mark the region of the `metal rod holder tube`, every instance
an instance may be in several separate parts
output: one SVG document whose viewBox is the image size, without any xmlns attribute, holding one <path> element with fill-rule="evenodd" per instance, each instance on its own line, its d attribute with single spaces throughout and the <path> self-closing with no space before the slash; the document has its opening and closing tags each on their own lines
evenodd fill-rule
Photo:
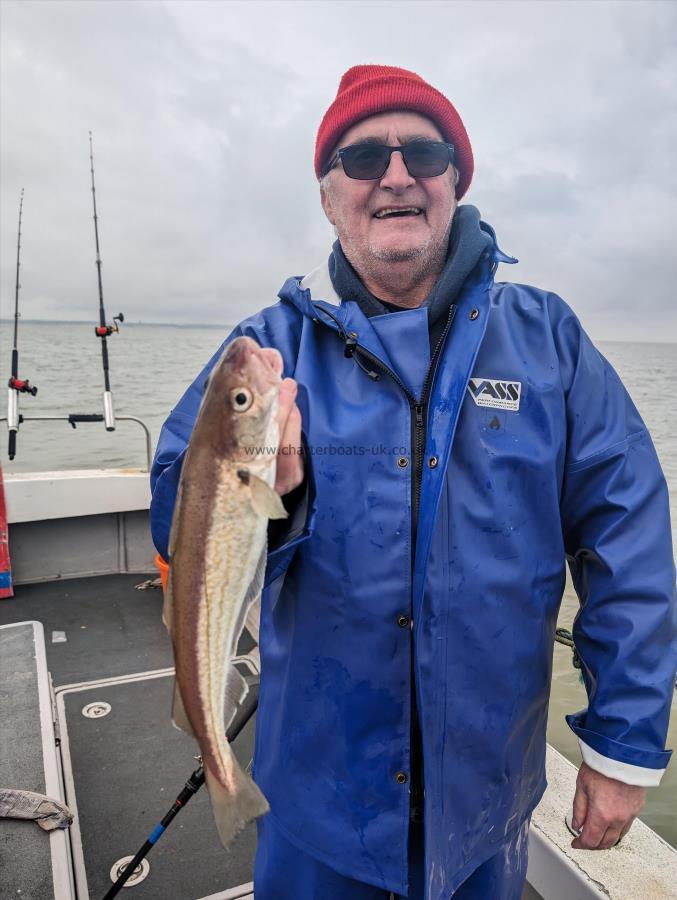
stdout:
<svg viewBox="0 0 677 900">
<path fill-rule="evenodd" d="M 12 388 L 8 388 L 7 421 L 9 431 L 18 431 L 19 423 L 18 398 L 18 394 L 16 390 Z"/>
<path fill-rule="evenodd" d="M 107 431 L 115 431 L 115 418 L 112 393 L 107 389 L 103 394 L 103 401 L 105 426 Z"/>
</svg>

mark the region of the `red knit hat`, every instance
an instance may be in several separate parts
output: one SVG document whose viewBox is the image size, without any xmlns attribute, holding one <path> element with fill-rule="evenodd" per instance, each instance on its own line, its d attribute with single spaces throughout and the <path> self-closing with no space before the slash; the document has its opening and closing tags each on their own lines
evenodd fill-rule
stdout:
<svg viewBox="0 0 677 900">
<path fill-rule="evenodd" d="M 371 65 L 361 65 L 350 68 L 341 79 L 336 98 L 324 115 L 317 134 L 314 164 L 316 176 L 320 179 L 329 154 L 345 131 L 354 124 L 369 116 L 392 110 L 409 110 L 421 113 L 434 121 L 446 141 L 455 144 L 455 165 L 459 172 L 459 181 L 456 187 L 456 195 L 459 200 L 466 192 L 471 182 L 474 166 L 471 145 L 463 123 L 455 108 L 447 98 L 415 73 L 398 67 Z"/>
</svg>

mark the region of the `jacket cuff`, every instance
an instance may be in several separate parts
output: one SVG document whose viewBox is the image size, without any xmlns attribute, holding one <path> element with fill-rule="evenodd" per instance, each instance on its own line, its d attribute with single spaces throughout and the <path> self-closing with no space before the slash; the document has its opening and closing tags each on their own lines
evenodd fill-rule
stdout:
<svg viewBox="0 0 677 900">
<path fill-rule="evenodd" d="M 654 770 L 659 773 L 666 768 L 672 754 L 672 750 L 646 750 L 614 740 L 584 727 L 580 724 L 584 719 L 585 712 L 565 716 L 567 724 L 581 741 L 600 756 L 620 763 L 624 763 L 630 766 Z"/>
<path fill-rule="evenodd" d="M 608 777 L 627 784 L 647 787 L 658 786 L 666 769 L 654 769 L 622 762 L 599 753 L 578 737 L 581 754 L 584 762 L 592 769 Z"/>
</svg>

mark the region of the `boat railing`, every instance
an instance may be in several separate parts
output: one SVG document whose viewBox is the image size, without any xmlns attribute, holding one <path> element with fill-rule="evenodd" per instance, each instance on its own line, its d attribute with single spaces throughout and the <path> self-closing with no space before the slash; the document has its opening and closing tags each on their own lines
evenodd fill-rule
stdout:
<svg viewBox="0 0 677 900">
<path fill-rule="evenodd" d="M 106 422 L 103 414 L 95 413 L 73 413 L 64 415 L 43 415 L 19 416 L 19 424 L 29 421 L 64 421 L 69 423 L 74 430 L 80 423 L 101 422 Z M 145 434 L 146 458 L 146 471 L 150 472 L 152 461 L 152 444 L 150 430 L 143 420 L 135 416 L 121 415 L 115 415 L 115 421 L 129 421 L 138 423 L 143 429 Z M 0 417 L 0 422 L 8 422 L 8 417 Z"/>
</svg>

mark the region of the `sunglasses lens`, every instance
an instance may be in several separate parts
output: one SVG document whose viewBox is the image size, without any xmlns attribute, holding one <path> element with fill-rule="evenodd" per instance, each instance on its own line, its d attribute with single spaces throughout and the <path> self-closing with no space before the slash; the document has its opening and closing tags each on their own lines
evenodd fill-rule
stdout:
<svg viewBox="0 0 677 900">
<path fill-rule="evenodd" d="M 431 177 L 443 174 L 447 169 L 450 159 L 449 150 L 445 144 L 433 142 L 415 142 L 407 146 L 403 154 L 406 165 L 411 177 Z"/>
<path fill-rule="evenodd" d="M 340 152 L 345 174 L 350 178 L 362 180 L 372 180 L 382 178 L 388 167 L 390 159 L 390 151 L 388 147 L 378 144 L 351 145 Z M 419 141 L 403 145 L 402 153 L 406 167 L 412 177 L 431 177 L 443 174 L 446 170 L 453 155 L 445 143 L 431 141 Z"/>
<path fill-rule="evenodd" d="M 386 172 L 388 157 L 388 152 L 386 147 L 379 145 L 365 144 L 346 148 L 342 156 L 343 167 L 346 175 L 351 178 L 365 180 L 380 178 Z"/>
</svg>

